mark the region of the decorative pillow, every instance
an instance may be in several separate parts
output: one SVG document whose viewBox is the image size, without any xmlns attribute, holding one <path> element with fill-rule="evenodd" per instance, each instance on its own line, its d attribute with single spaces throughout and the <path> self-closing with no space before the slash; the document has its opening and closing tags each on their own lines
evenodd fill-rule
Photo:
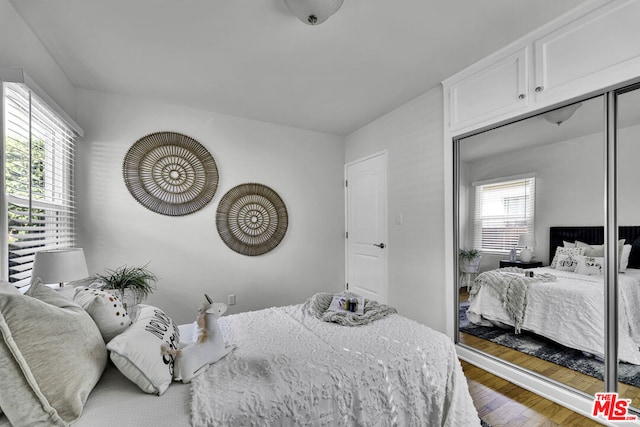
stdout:
<svg viewBox="0 0 640 427">
<path fill-rule="evenodd" d="M 550 268 L 556 268 L 557 263 L 559 255 L 570 255 L 574 256 L 579 255 L 584 255 L 584 248 L 580 247 L 570 248 L 572 247 L 566 247 L 568 248 L 558 246 L 555 253 L 554 257 L 550 265 Z"/>
<path fill-rule="evenodd" d="M 623 272 L 627 269 L 629 261 L 630 253 L 631 253 L 632 245 L 628 244 L 624 244 L 622 252 L 620 258 L 619 268 L 619 272 Z"/>
<path fill-rule="evenodd" d="M 111 351 L 110 358 L 121 373 L 147 393 L 162 395 L 171 383 L 173 378 L 175 356 L 163 351 L 163 344 L 172 350 L 176 350 L 180 339 L 179 329 L 176 323 L 161 310 L 153 306 L 139 304 L 131 326 L 122 333 L 113 338 L 107 345 L 107 349 Z"/>
<path fill-rule="evenodd" d="M 576 268 L 574 272 L 578 274 L 593 275 L 604 275 L 604 257 L 593 257 L 579 256 Z"/>
<path fill-rule="evenodd" d="M 96 325 L 90 317 L 81 307 L 49 288 L 36 281 L 25 295 L 4 293 L 0 294 L 0 374 L 3 383 L 0 389 L 0 405 L 11 424 L 16 426 L 37 425 L 56 425 L 65 426 L 79 417 L 89 394 L 99 380 L 106 365 L 107 354 L 104 342 Z"/>
<path fill-rule="evenodd" d="M 199 314 L 193 327 L 197 334 L 195 342 L 188 344 L 180 349 L 177 353 L 175 367 L 174 378 L 184 383 L 188 383 L 195 377 L 204 371 L 210 365 L 216 362 L 228 354 L 232 348 L 226 348 L 222 333 L 218 325 L 217 321 L 220 311 L 218 307 L 224 305 L 222 312 L 226 311 L 226 305 L 218 303 L 216 308 L 214 304 L 209 303 L 202 306 L 199 310 Z"/>
<path fill-rule="evenodd" d="M 576 268 L 578 261 L 578 256 L 572 255 L 560 254 L 557 258 L 557 263 L 556 267 L 558 270 L 574 272 Z"/>
<path fill-rule="evenodd" d="M 15 286 L 8 282 L 0 280 L 0 294 L 9 294 L 20 295 L 21 293 Z"/>
<path fill-rule="evenodd" d="M 73 300 L 83 307 L 92 318 L 98 327 L 102 335 L 105 342 L 108 343 L 111 339 L 125 330 L 132 324 L 131 320 L 119 299 L 113 294 L 100 290 L 87 287 L 76 288 Z"/>
</svg>

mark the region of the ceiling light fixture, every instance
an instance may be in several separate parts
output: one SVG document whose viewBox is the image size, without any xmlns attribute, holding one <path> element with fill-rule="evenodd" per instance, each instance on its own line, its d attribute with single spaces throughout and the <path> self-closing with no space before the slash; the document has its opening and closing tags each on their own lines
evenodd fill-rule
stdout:
<svg viewBox="0 0 640 427">
<path fill-rule="evenodd" d="M 284 2 L 291 11 L 303 22 L 309 25 L 317 25 L 322 23 L 339 10 L 342 5 L 344 0 L 284 0 Z"/>
<path fill-rule="evenodd" d="M 548 112 L 543 115 L 544 119 L 551 123 L 559 125 L 569 119 L 582 104 L 580 103 L 576 103 L 554 110 Z"/>
</svg>

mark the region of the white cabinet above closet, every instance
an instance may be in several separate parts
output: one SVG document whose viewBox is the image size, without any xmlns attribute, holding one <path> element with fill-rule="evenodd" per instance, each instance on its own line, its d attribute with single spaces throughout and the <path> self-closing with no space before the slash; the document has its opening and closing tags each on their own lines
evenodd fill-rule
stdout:
<svg viewBox="0 0 640 427">
<path fill-rule="evenodd" d="M 640 77 L 640 0 L 591 0 L 528 35 L 444 81 L 445 126 L 451 135 L 461 134 L 555 104 L 635 78 Z"/>
</svg>

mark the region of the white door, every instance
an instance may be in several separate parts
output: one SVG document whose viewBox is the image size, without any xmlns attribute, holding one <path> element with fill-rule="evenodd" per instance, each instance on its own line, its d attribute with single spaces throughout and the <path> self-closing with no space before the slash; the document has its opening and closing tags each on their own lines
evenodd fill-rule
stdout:
<svg viewBox="0 0 640 427">
<path fill-rule="evenodd" d="M 366 298 L 387 304 L 387 154 L 384 152 L 370 157 L 353 162 L 346 165 L 346 201 L 347 251 L 347 289 Z"/>
</svg>

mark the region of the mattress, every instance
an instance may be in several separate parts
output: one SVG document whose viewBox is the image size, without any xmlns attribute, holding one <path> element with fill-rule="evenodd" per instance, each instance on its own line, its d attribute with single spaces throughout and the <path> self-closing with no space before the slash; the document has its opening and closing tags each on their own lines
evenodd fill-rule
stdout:
<svg viewBox="0 0 640 427">
<path fill-rule="evenodd" d="M 556 276 L 557 281 L 532 283 L 529 290 L 522 328 L 553 340 L 563 345 L 589 353 L 603 358 L 605 341 L 604 332 L 604 277 L 579 274 L 544 267 L 536 269 L 535 273 L 548 273 Z M 640 276 L 636 270 L 628 269 L 626 273 L 619 274 L 619 358 L 627 363 L 640 364 L 640 314 L 637 308 L 640 304 Z M 482 287 L 471 302 L 466 316 L 472 323 L 487 326 L 502 324 L 513 326 L 513 322 L 504 309 L 500 300 L 487 288 Z"/>
<path fill-rule="evenodd" d="M 162 396 L 145 394 L 110 364 L 87 400 L 82 416 L 72 425 L 82 427 L 104 427 L 118 425 L 153 426 L 221 426 L 244 425 L 270 426 L 305 425 L 316 426 L 391 425 L 414 426 L 434 425 L 449 426 L 479 426 L 480 422 L 452 341 L 442 334 L 397 314 L 358 327 L 348 327 L 322 321 L 311 315 L 307 303 L 224 316 L 218 322 L 227 344 L 235 347 L 234 351 L 213 365 L 189 384 L 174 382 Z M 0 427 L 8 425 L 6 418 L 0 416 Z"/>
</svg>

